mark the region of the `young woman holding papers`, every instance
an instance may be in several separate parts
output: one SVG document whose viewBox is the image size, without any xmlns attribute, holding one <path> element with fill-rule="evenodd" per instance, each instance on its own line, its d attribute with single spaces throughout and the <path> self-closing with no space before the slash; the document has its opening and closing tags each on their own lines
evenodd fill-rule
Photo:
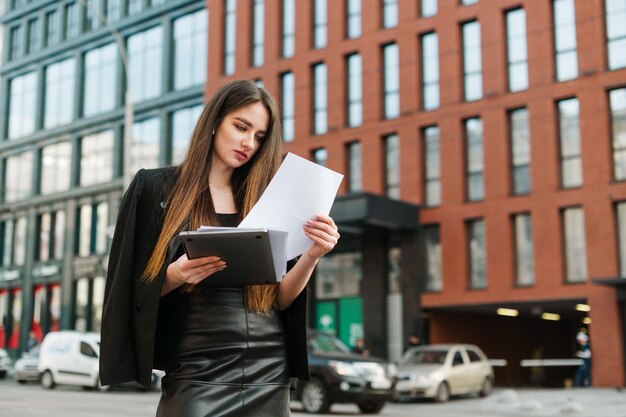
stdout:
<svg viewBox="0 0 626 417">
<path fill-rule="evenodd" d="M 321 214 L 302 226 L 312 244 L 291 267 L 280 284 L 217 288 L 203 285 L 215 273 L 229 266 L 215 256 L 188 260 L 177 237 L 181 230 L 195 230 L 201 225 L 236 226 L 258 200 L 281 163 L 282 145 L 279 111 L 273 97 L 252 82 L 243 80 L 229 83 L 216 92 L 203 111 L 195 127 L 185 159 L 180 166 L 138 171 L 123 199 L 110 253 L 102 325 L 100 377 L 104 385 L 134 380 L 148 386 L 153 368 L 166 370 L 157 416 L 197 417 L 204 416 L 289 416 L 289 376 L 308 378 L 305 323 L 306 285 L 319 258 L 333 249 L 339 237 L 336 226 L 330 217 Z"/>
</svg>

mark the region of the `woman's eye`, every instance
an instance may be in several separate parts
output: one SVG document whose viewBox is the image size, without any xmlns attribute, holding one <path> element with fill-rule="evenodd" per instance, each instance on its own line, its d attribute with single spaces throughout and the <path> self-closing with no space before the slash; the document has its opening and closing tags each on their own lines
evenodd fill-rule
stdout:
<svg viewBox="0 0 626 417">
<path fill-rule="evenodd" d="M 256 136 L 256 140 L 260 141 L 261 142 L 266 138 L 263 136 Z"/>
<path fill-rule="evenodd" d="M 236 126 L 240 131 L 244 131 L 246 130 L 245 126 L 240 125 L 236 125 Z"/>
</svg>

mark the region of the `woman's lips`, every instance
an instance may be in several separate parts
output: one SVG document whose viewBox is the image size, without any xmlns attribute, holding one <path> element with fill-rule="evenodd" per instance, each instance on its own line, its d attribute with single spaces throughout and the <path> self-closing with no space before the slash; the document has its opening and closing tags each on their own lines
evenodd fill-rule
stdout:
<svg viewBox="0 0 626 417">
<path fill-rule="evenodd" d="M 248 158 L 247 154 L 241 151 L 235 150 L 236 156 L 238 160 L 242 161 L 247 159 Z"/>
</svg>

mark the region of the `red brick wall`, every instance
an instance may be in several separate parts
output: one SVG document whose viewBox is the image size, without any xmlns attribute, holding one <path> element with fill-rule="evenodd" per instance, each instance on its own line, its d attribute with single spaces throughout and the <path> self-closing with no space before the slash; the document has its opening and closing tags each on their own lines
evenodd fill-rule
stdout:
<svg viewBox="0 0 626 417">
<path fill-rule="evenodd" d="M 344 39 L 344 1 L 328 1 L 328 46 L 320 50 L 311 49 L 311 11 L 308 2 L 296 2 L 296 56 L 287 60 L 280 57 L 280 0 L 266 0 L 265 65 L 261 68 L 250 68 L 251 4 L 238 1 L 237 57 L 235 78 L 261 78 L 268 89 L 280 99 L 279 73 L 293 70 L 296 88 L 295 141 L 286 145 L 286 150 L 308 157 L 313 149 L 325 147 L 329 152 L 328 167 L 345 173 L 346 167 L 345 144 L 355 140 L 362 141 L 364 191 L 384 193 L 384 174 L 381 136 L 396 131 L 400 138 L 401 198 L 420 205 L 423 200 L 423 158 L 419 130 L 436 123 L 441 133 L 441 156 L 442 206 L 422 209 L 421 224 L 439 223 L 441 227 L 444 289 L 441 293 L 423 295 L 423 307 L 580 298 L 591 304 L 595 384 L 600 385 L 624 385 L 624 361 L 620 348 L 620 329 L 613 290 L 592 284 L 591 279 L 617 276 L 616 230 L 612 206 L 615 201 L 626 200 L 626 182 L 612 182 L 611 145 L 607 89 L 626 85 L 626 70 L 607 71 L 603 0 L 576 0 L 579 78 L 558 84 L 555 80 L 551 2 L 531 0 L 483 0 L 472 6 L 460 6 L 458 0 L 440 0 L 437 17 L 418 19 L 417 1 L 399 1 L 400 23 L 397 28 L 381 30 L 379 1 L 363 1 L 362 37 L 352 40 Z M 579 100 L 584 187 L 560 191 L 558 137 L 555 101 L 576 96 Z M 509 148 L 506 110 L 525 106 L 530 114 L 532 194 L 510 197 Z M 560 209 L 574 205 L 584 207 L 589 277 L 586 283 L 564 284 Z M 527 13 L 529 90 L 508 94 L 504 11 L 522 5 Z M 479 115 L 484 123 L 485 201 L 465 203 L 463 119 Z M 481 22 L 484 99 L 469 103 L 463 102 L 461 23 L 476 18 Z M 436 29 L 439 36 L 441 108 L 428 112 L 421 111 L 419 35 Z M 515 286 L 511 214 L 528 211 L 532 216 L 536 285 L 522 289 Z M 467 290 L 467 262 L 464 220 L 478 217 L 485 219 L 486 231 L 488 289 L 479 291 Z M 382 121 L 382 97 L 381 46 L 395 40 L 400 48 L 401 118 Z M 346 129 L 345 54 L 359 51 L 363 61 L 363 126 Z M 207 95 L 229 79 L 222 76 L 223 28 L 223 1 L 206 0 L 210 11 L 210 32 Z M 328 134 L 312 136 L 312 64 L 322 61 L 328 65 Z M 435 319 L 431 325 L 434 340 L 445 333 L 448 324 Z"/>
</svg>

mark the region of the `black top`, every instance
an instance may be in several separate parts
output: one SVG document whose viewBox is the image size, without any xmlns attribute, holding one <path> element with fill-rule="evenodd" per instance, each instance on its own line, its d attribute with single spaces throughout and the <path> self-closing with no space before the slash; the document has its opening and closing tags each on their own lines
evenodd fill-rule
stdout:
<svg viewBox="0 0 626 417">
<path fill-rule="evenodd" d="M 239 224 L 238 213 L 217 213 L 218 219 L 221 227 L 235 227 Z"/>
</svg>

